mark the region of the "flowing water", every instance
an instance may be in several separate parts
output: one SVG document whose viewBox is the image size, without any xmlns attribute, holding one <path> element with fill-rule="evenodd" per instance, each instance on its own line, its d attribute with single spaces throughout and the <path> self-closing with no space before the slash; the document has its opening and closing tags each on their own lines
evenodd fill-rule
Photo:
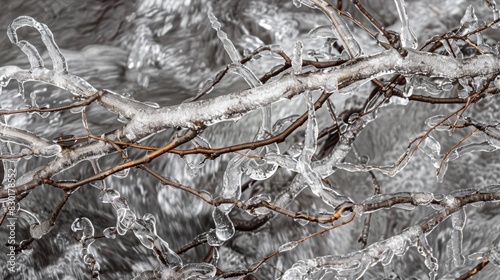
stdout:
<svg viewBox="0 0 500 280">
<path fill-rule="evenodd" d="M 21 1 L 5 0 L 0 3 L 0 66 L 11 65 L 27 68 L 30 64 L 25 55 L 6 37 L 7 26 L 18 16 L 27 15 L 47 25 L 68 62 L 70 73 L 80 76 L 98 89 L 108 89 L 138 100 L 153 102 L 161 106 L 175 105 L 195 95 L 205 82 L 231 62 L 206 14 L 211 10 L 218 18 L 224 31 L 241 53 L 269 44 L 280 44 L 291 57 L 296 41 L 304 42 L 304 59 L 308 50 L 321 48 L 323 41 L 310 39 L 307 33 L 313 28 L 330 22 L 321 12 L 280 0 L 214 0 L 210 1 L 192 0 L 85 1 L 67 0 Z M 99 202 L 99 190 L 85 184 L 72 196 L 58 217 L 55 228 L 16 258 L 17 271 L 13 274 L 7 272 L 7 250 L 0 250 L 0 279 L 89 279 L 90 275 L 80 256 L 81 244 L 75 240 L 71 225 L 76 218 L 86 217 L 92 222 L 98 236 L 106 228 L 116 225 L 116 212 L 111 205 Z M 156 217 L 158 235 L 166 241 L 174 251 L 191 242 L 196 236 L 213 228 L 212 207 L 189 194 L 161 184 L 140 169 L 133 169 L 123 178 L 111 177 L 106 180 L 107 187 L 117 190 L 137 216 L 151 213 Z M 472 188 L 497 183 L 500 161 L 496 153 L 471 154 L 451 163 L 442 183 L 436 181 L 434 166 L 422 152 L 402 171 L 392 178 L 377 173 L 383 192 L 426 191 L 447 194 L 455 189 Z M 412 134 L 424 131 L 426 118 L 451 112 L 454 106 L 410 103 L 406 106 L 393 106 L 380 110 L 376 120 L 365 129 L 355 144 L 358 154 L 369 156 L 372 164 L 391 165 L 403 153 Z M 296 240 L 320 229 L 317 225 L 301 226 L 290 218 L 278 217 L 255 232 L 239 232 L 219 249 L 219 268 L 225 271 L 241 269 L 259 261 L 288 241 Z M 160 264 L 150 250 L 146 249 L 131 232 L 116 239 L 99 238 L 91 245 L 100 267 L 101 279 L 131 279 L 143 271 L 153 269 Z M 357 218 L 353 223 L 311 239 L 272 259 L 255 274 L 258 279 L 275 279 L 299 260 L 326 255 L 338 255 L 360 249 L 357 241 L 363 221 Z M 420 42 L 457 27 L 468 5 L 475 4 L 477 15 L 489 21 L 491 16 L 483 1 L 425 1 L 409 1 L 409 24 Z M 178 156 L 166 155 L 147 165 L 163 175 L 214 195 L 220 192 L 225 168 L 232 154 L 205 162 L 205 166 L 192 172 Z M 56 112 L 44 118 L 37 114 L 8 117 L 8 123 L 50 139 L 65 135 L 85 135 L 80 113 Z M 469 216 L 464 232 L 464 252 L 466 256 L 489 246 L 498 234 L 498 210 L 496 205 L 488 204 L 479 208 L 466 208 Z M 257 111 L 235 122 L 223 123 L 207 129 L 203 135 L 215 148 L 251 140 L 260 126 L 260 116 Z M 379 211 L 373 216 L 369 244 L 387 238 L 416 223 L 432 209 L 420 209 L 412 211 L 397 210 Z M 405 280 L 412 276 L 427 280 L 428 271 L 416 249 L 412 247 L 404 257 L 396 257 L 388 267 L 376 266 L 368 270 L 363 279 L 380 279 L 392 270 Z M 355 201 L 362 201 L 373 193 L 369 174 L 338 171 L 328 180 Z M 35 214 L 42 221 L 48 219 L 64 192 L 49 186 L 41 185 L 22 201 L 22 207 Z M 26 97 L 35 92 L 38 105 L 53 107 L 72 100 L 72 94 L 54 87 L 37 83 L 25 83 Z M 95 136 L 123 126 L 117 116 L 94 104 L 87 108 L 89 128 Z M 292 172 L 279 170 L 272 178 L 255 184 L 242 195 L 246 199 L 264 192 L 274 197 L 290 183 Z M 363 1 L 384 26 L 399 30 L 398 13 L 392 0 Z M 440 264 L 446 262 L 446 244 L 453 229 L 447 221 L 427 237 Z M 272 106 L 273 120 L 292 114 L 302 114 L 307 108 L 301 97 Z M 307 190 L 289 208 L 317 213 L 329 209 Z M 237 75 L 228 74 L 210 95 L 217 96 L 247 88 L 246 82 Z M 25 104 L 14 80 L 0 95 L 1 108 L 15 108 Z M 340 96 L 334 100 L 338 110 L 356 108 L 371 91 L 362 87 L 359 93 Z M 56 180 L 80 180 L 92 174 L 92 166 L 86 162 L 55 176 Z M 209 247 L 205 244 L 180 255 L 184 263 L 199 263 L 209 255 Z M 250 63 L 250 67 L 258 77 L 281 61 L 269 56 Z M 498 119 L 498 106 L 494 101 L 474 107 L 480 118 Z M 27 40 L 41 50 L 46 50 L 35 29 L 23 28 L 18 31 L 20 39 Z M 354 35 L 362 45 L 364 53 L 370 54 L 380 50 L 365 33 L 356 28 Z M 19 175 L 49 161 L 41 158 L 19 161 L 18 170 Z M 169 129 L 147 140 L 146 144 L 159 146 L 167 142 L 177 131 Z M 441 265 L 438 275 L 450 279 L 476 264 L 468 259 L 464 266 L 449 275 Z M 99 160 L 102 170 L 122 161 L 117 154 Z M 17 242 L 29 237 L 28 225 L 20 221 L 16 233 Z M 439 140 L 445 150 L 461 139 L 459 133 L 451 140 L 444 133 Z M 283 148 L 303 141 L 303 128 L 283 144 Z M 482 279 L 500 279 L 491 264 L 481 275 Z M 326 110 L 317 111 L 321 128 L 331 121 Z M 343 3 L 353 16 L 368 24 L 350 3 Z M 0 244 L 6 242 L 8 231 L 3 225 L 0 229 Z M 48 52 L 40 51 L 47 67 L 51 68 Z M 488 32 L 488 40 L 498 40 L 498 30 Z M 187 156 L 187 160 L 195 163 L 204 159 L 199 156 Z M 129 157 L 139 157 L 142 153 L 130 151 Z M 236 212 L 235 217 L 249 217 Z M 327 274 L 323 279 L 335 279 Z"/>
</svg>

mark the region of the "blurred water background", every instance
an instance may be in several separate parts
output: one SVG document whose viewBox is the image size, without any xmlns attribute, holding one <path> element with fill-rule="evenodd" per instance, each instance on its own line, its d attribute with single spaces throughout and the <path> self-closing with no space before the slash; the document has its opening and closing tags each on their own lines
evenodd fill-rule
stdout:
<svg viewBox="0 0 500 280">
<path fill-rule="evenodd" d="M 321 48 L 323 41 L 310 39 L 307 34 L 312 28 L 329 22 L 321 12 L 304 7 L 297 8 L 291 1 L 270 0 L 254 1 L 217 0 L 209 1 L 191 0 L 98 1 L 54 0 L 20 1 L 2 0 L 0 14 L 0 65 L 15 65 L 25 68 L 30 66 L 24 54 L 7 40 L 6 29 L 11 21 L 21 15 L 31 16 L 51 29 L 55 39 L 68 61 L 70 72 L 83 78 L 99 89 L 108 89 L 139 100 L 154 102 L 162 106 L 175 105 L 194 95 L 207 79 L 212 77 L 231 61 L 208 21 L 207 12 L 211 9 L 222 23 L 222 28 L 242 53 L 265 44 L 280 44 L 290 56 L 295 41 L 301 39 L 307 49 Z M 6 254 L 0 254 L 0 279 L 89 279 L 89 274 L 79 256 L 81 246 L 72 236 L 70 225 L 77 217 L 88 217 L 93 223 L 98 234 L 116 223 L 116 214 L 110 205 L 100 203 L 97 189 L 85 185 L 70 200 L 61 213 L 52 231 L 17 257 L 18 271 L 15 275 L 6 273 Z M 139 216 L 151 212 L 157 219 L 158 233 L 175 251 L 213 226 L 210 207 L 190 195 L 160 184 L 142 171 L 133 169 L 125 178 L 110 178 L 106 180 L 108 186 L 116 189 L 128 200 L 132 210 Z M 383 192 L 410 191 L 427 191 L 447 194 L 453 190 L 497 183 L 500 161 L 497 153 L 472 155 L 451 163 L 443 183 L 436 183 L 435 169 L 424 155 L 418 154 L 405 170 L 392 178 L 377 174 Z M 355 145 L 358 153 L 369 156 L 371 163 L 392 164 L 403 153 L 410 135 L 425 130 L 424 120 L 431 116 L 450 112 L 455 106 L 410 103 L 406 106 L 390 106 L 380 111 L 378 119 L 364 130 Z M 220 268 L 227 271 L 242 268 L 257 261 L 289 240 L 295 240 L 320 229 L 317 225 L 302 226 L 288 218 L 278 217 L 255 232 L 240 232 L 220 249 Z M 130 279 L 142 271 L 155 268 L 158 264 L 156 258 L 131 233 L 114 239 L 99 239 L 92 245 L 101 267 L 101 279 Z M 357 241 L 362 225 L 362 219 L 357 219 L 352 224 L 301 244 L 294 250 L 272 259 L 255 274 L 260 279 L 274 279 L 298 260 L 329 254 L 341 254 L 360 249 Z M 409 1 L 409 15 L 413 30 L 421 43 L 435 35 L 457 28 L 467 6 L 473 4 L 479 17 L 486 21 L 493 19 L 482 1 L 423 1 Z M 148 166 L 189 186 L 216 194 L 220 187 L 225 166 L 231 154 L 206 163 L 196 174 L 191 174 L 182 158 L 169 155 L 154 161 Z M 67 134 L 85 135 L 80 115 L 62 111 L 43 118 L 36 114 L 8 117 L 8 124 L 31 131 L 48 139 Z M 468 208 L 469 219 L 464 232 L 464 251 L 466 255 L 486 248 L 499 233 L 500 212 L 494 204 L 477 208 Z M 433 209 L 418 209 L 413 211 L 389 210 L 373 215 L 369 244 L 393 235 L 414 224 Z M 234 123 L 225 123 L 208 129 L 203 135 L 215 147 L 251 140 L 259 125 L 259 114 L 253 113 Z M 392 270 L 402 279 L 427 279 L 427 271 L 422 258 L 413 247 L 404 257 L 395 258 L 389 268 L 375 267 L 366 272 L 365 279 L 381 279 Z M 370 176 L 363 173 L 349 173 L 338 171 L 329 180 L 342 193 L 359 202 L 373 193 Z M 49 186 L 39 186 L 22 203 L 22 207 L 38 215 L 41 220 L 48 219 L 63 193 Z M 38 105 L 53 107 L 71 100 L 72 95 L 54 87 L 35 83 L 26 84 L 26 93 L 36 93 Z M 96 136 L 124 125 L 115 116 L 95 104 L 88 107 L 89 126 Z M 244 195 L 247 199 L 257 193 L 268 193 L 273 197 L 291 182 L 292 173 L 280 170 L 272 179 L 254 184 Z M 393 0 L 362 1 L 389 29 L 400 30 Z M 444 222 L 428 238 L 440 263 L 446 260 L 446 245 L 451 229 L 450 222 Z M 307 109 L 299 97 L 273 106 L 273 119 L 294 113 L 301 114 Z M 326 208 L 309 192 L 305 192 L 290 207 L 297 211 L 318 212 Z M 0 95 L 0 105 L 4 108 L 16 108 L 24 104 L 14 81 Z M 211 95 L 216 96 L 247 88 L 243 80 L 234 74 L 226 77 Z M 350 109 L 360 105 L 371 90 L 367 87 L 354 94 L 334 99 L 338 109 Z M 60 175 L 55 179 L 81 179 L 93 173 L 90 164 L 82 163 Z M 28 40 L 39 49 L 46 62 L 50 61 L 36 30 L 24 28 L 19 30 L 20 39 Z M 472 107 L 481 113 L 471 115 L 487 119 L 498 118 L 498 105 L 493 100 Z M 251 69 L 259 76 L 282 61 L 272 58 L 263 58 L 250 64 Z M 208 246 L 204 245 L 180 255 L 184 262 L 201 262 L 208 253 Z M 359 29 L 355 29 L 355 34 L 368 54 L 381 50 Z M 441 266 L 439 276 L 451 279 L 475 265 L 475 261 L 467 260 L 464 266 L 449 273 Z M 44 158 L 20 161 L 18 168 L 20 174 L 48 161 Z M 149 139 L 146 144 L 163 145 L 174 133 L 172 128 Z M 446 133 L 437 136 L 444 149 L 451 147 L 463 134 L 458 133 L 451 138 Z M 117 154 L 99 160 L 103 169 L 121 161 Z M 490 265 L 481 274 L 482 279 L 499 279 L 494 266 Z M 30 236 L 26 226 L 20 223 L 16 237 L 19 241 Z M 303 133 L 297 132 L 282 147 L 302 141 Z M 329 121 L 326 109 L 318 112 L 321 125 L 325 126 Z M 366 23 L 350 3 L 343 3 L 355 17 Z M 7 232 L 6 227 L 0 227 L 0 243 L 4 244 Z M 496 31 L 487 33 L 487 40 L 495 41 L 500 37 Z M 234 217 L 249 218 L 245 214 L 234 211 Z M 187 159 L 195 161 L 203 158 L 194 156 Z M 130 156 L 141 155 L 130 151 Z"/>
</svg>

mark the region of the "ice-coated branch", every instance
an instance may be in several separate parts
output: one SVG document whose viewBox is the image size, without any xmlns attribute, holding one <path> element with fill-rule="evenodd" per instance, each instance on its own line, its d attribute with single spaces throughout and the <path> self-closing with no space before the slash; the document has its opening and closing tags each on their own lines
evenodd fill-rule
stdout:
<svg viewBox="0 0 500 280">
<path fill-rule="evenodd" d="M 494 55 L 486 54 L 458 61 L 453 58 L 442 55 L 409 50 L 406 57 L 402 57 L 396 50 L 391 49 L 371 56 L 365 56 L 352 60 L 346 64 L 326 69 L 322 71 L 291 76 L 285 75 L 274 81 L 258 87 L 228 94 L 220 97 L 156 109 L 148 106 L 147 110 L 140 110 L 135 113 L 128 124 L 121 128 L 105 135 L 112 141 L 134 142 L 169 127 L 180 127 L 197 128 L 214 124 L 224 121 L 235 120 L 247 113 L 272 103 L 298 95 L 306 90 L 323 89 L 334 79 L 337 79 L 339 91 L 350 91 L 354 87 L 364 83 L 375 77 L 390 73 L 411 74 L 423 74 L 435 77 L 443 77 L 453 80 L 468 76 L 472 77 L 488 75 L 497 75 L 500 71 L 500 59 Z M 23 176 L 17 182 L 16 194 L 33 188 L 41 183 L 41 179 L 49 177 L 75 165 L 82 160 L 101 156 L 115 150 L 112 145 L 103 143 L 91 143 L 67 152 L 63 157 L 57 158 L 50 164 L 28 173 Z M 0 198 L 7 198 L 7 191 L 3 189 L 0 193 Z M 50 77 L 49 70 L 40 70 Z M 28 75 L 28 71 L 20 71 L 24 76 Z M 111 100 L 118 102 L 116 97 L 110 96 Z M 338 150 L 341 155 L 346 152 Z"/>
<path fill-rule="evenodd" d="M 394 256 L 401 256 L 405 254 L 410 247 L 425 246 L 426 236 L 438 225 L 451 216 L 463 210 L 464 206 L 477 202 L 500 202 L 500 187 L 497 185 L 491 185 L 475 190 L 459 191 L 454 195 L 446 195 L 433 203 L 439 203 L 440 209 L 429 215 L 416 225 L 406 229 L 401 233 L 382 241 L 377 242 L 364 249 L 339 256 L 333 255 L 318 257 L 311 259 L 299 261 L 286 271 L 281 279 L 295 279 L 306 276 L 319 270 L 336 271 L 338 276 L 348 279 L 360 279 L 368 268 L 378 263 L 385 265 L 389 264 Z M 463 226 L 463 220 L 455 218 L 454 229 L 461 230 Z M 367 207 L 364 203 L 354 207 L 354 209 Z M 436 263 L 425 263 L 428 267 L 432 267 Z M 425 258 L 430 262 L 432 254 Z M 431 277 L 435 276 L 436 270 L 431 272 Z M 420 251 L 425 252 L 428 248 L 420 248 Z M 398 195 L 392 197 L 396 199 Z"/>
<path fill-rule="evenodd" d="M 53 70 L 49 70 L 44 68 L 37 68 L 29 70 L 25 70 L 15 66 L 4 66 L 0 68 L 0 86 L 5 87 L 12 79 L 16 80 L 20 83 L 31 81 L 38 81 L 53 85 L 70 92 L 76 96 L 88 98 L 96 94 L 99 91 L 80 77 L 70 74 L 64 74 L 58 73 Z M 143 103 L 123 96 L 108 90 L 105 90 L 106 93 L 96 101 L 98 103 L 112 112 L 119 114 L 128 119 L 132 118 L 140 110 L 151 112 L 152 107 L 149 106 Z"/>
</svg>

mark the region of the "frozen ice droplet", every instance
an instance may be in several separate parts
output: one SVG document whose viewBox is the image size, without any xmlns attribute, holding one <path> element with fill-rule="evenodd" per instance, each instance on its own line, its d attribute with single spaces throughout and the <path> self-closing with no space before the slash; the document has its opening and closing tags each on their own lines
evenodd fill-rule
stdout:
<svg viewBox="0 0 500 280">
<path fill-rule="evenodd" d="M 71 226 L 72 231 L 76 232 L 81 231 L 83 231 L 83 237 L 90 237 L 94 236 L 94 228 L 91 221 L 87 218 L 85 217 L 81 217 L 83 218 L 79 218 L 75 219 Z"/>
<path fill-rule="evenodd" d="M 45 221 L 40 224 L 35 223 L 31 225 L 30 226 L 30 235 L 35 239 L 39 239 L 41 238 L 51 230 L 53 226 L 51 225 L 49 221 Z"/>
<path fill-rule="evenodd" d="M 191 263 L 183 266 L 180 271 L 181 271 L 182 277 L 181 279 L 206 279 L 214 277 L 217 271 L 216 267 L 210 264 L 204 263 Z"/>
<path fill-rule="evenodd" d="M 222 241 L 225 241 L 229 239 L 234 235 L 235 231 L 234 225 L 233 224 L 228 215 L 222 211 L 218 208 L 215 208 L 212 215 L 216 228 L 215 232 L 218 239 Z"/>
<path fill-rule="evenodd" d="M 463 25 L 467 23 L 471 23 L 479 21 L 478 20 L 477 16 L 475 15 L 475 11 L 473 5 L 469 5 L 467 8 L 465 13 L 460 22 L 461 25 Z"/>
<path fill-rule="evenodd" d="M 132 226 L 136 220 L 136 216 L 130 209 L 126 208 L 121 208 L 117 209 L 117 230 L 120 235 L 124 235 Z"/>
<path fill-rule="evenodd" d="M 494 80 L 494 84 L 496 88 L 500 90 L 500 75 L 498 75 Z"/>
<path fill-rule="evenodd" d="M 412 194 L 413 198 L 413 202 L 418 205 L 427 205 L 431 203 L 434 198 L 434 197 L 433 193 L 427 192 L 417 192 Z"/>
</svg>

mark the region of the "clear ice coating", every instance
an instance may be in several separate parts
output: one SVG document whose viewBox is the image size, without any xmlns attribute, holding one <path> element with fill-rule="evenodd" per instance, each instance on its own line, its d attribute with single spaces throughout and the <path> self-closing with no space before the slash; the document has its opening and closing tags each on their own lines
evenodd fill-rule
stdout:
<svg viewBox="0 0 500 280">
<path fill-rule="evenodd" d="M 62 150 L 61 146 L 54 144 L 47 140 L 39 137 L 29 131 L 25 131 L 8 125 L 4 123 L 0 122 L 0 140 L 16 144 L 22 146 L 26 147 L 32 151 L 33 155 L 45 157 L 52 157 L 58 155 Z"/>
<path fill-rule="evenodd" d="M 492 243 L 488 250 L 483 254 L 483 257 L 488 258 L 488 260 L 494 264 L 495 266 L 500 267 L 500 234 Z"/>
<path fill-rule="evenodd" d="M 320 0 L 310 0 L 315 6 L 317 8 L 321 7 L 322 11 L 326 13 L 332 24 L 335 30 L 336 34 L 343 44 L 344 47 L 349 55 L 350 58 L 355 58 L 363 54 L 362 48 L 354 37 L 347 23 L 343 20 L 338 11 L 330 6 L 327 2 Z"/>
<path fill-rule="evenodd" d="M 40 63 L 41 59 L 38 53 L 31 44 L 27 45 L 23 42 L 20 46 L 17 35 L 17 29 L 24 27 L 32 27 L 38 30 L 41 35 L 41 38 L 47 49 L 52 61 L 54 69 L 57 73 L 68 73 L 68 68 L 66 60 L 59 49 L 54 40 L 53 35 L 49 28 L 44 24 L 38 22 L 31 17 L 27 16 L 20 16 L 13 21 L 8 27 L 7 34 L 11 42 L 19 46 L 20 48 L 24 47 L 29 49 L 23 50 L 28 56 L 32 67 L 40 67 Z"/>
<path fill-rule="evenodd" d="M 30 235 L 35 239 L 40 239 L 46 234 L 53 228 L 53 225 L 49 222 L 51 221 L 45 221 L 40 224 L 31 224 L 30 227 Z"/>
<path fill-rule="evenodd" d="M 241 165 L 246 162 L 246 158 L 240 155 L 237 155 L 230 160 L 224 173 L 223 178 L 223 184 L 222 188 L 221 197 L 226 198 L 234 198 L 239 199 L 241 195 L 241 178 L 243 171 Z M 218 206 L 218 208 L 227 213 L 235 206 L 232 204 L 225 203 Z"/>
<path fill-rule="evenodd" d="M 435 258 L 433 254 L 432 249 L 428 243 L 427 239 L 425 234 L 420 236 L 420 238 L 417 245 L 417 250 L 423 257 L 424 255 L 424 262 L 425 266 L 429 269 L 429 276 L 431 280 L 432 280 L 436 279 L 439 266 L 438 263 L 437 259 Z"/>
<path fill-rule="evenodd" d="M 235 233 L 235 229 L 233 224 L 227 213 L 224 212 L 218 208 L 215 208 L 212 214 L 213 219 L 216 227 L 215 232 L 216 235 L 218 239 L 222 241 L 226 241 L 230 239 L 234 234 Z"/>
<path fill-rule="evenodd" d="M 103 230 L 103 234 L 106 238 L 111 239 L 115 239 L 116 237 L 116 235 L 117 231 L 115 227 L 108 227 Z"/>
<path fill-rule="evenodd" d="M 360 251 L 345 254 L 340 256 L 336 255 L 329 255 L 300 261 L 296 263 L 284 273 L 281 279 L 307 279 L 312 274 L 322 270 L 333 270 L 337 272 L 337 279 L 360 279 L 369 267 L 373 266 L 379 263 L 385 266 L 389 264 L 394 256 L 403 256 L 411 246 L 416 246 L 417 240 L 423 235 L 420 227 L 415 226 L 406 229 L 400 234 L 394 236 L 382 241 L 377 242 Z M 293 246 L 293 243 L 283 245 L 285 250 Z"/>
<path fill-rule="evenodd" d="M 278 248 L 278 252 L 284 252 L 289 251 L 295 248 L 299 243 L 296 241 L 291 241 L 282 245 Z"/>
<path fill-rule="evenodd" d="M 333 28 L 332 25 L 321 25 L 310 30 L 308 34 L 312 39 L 323 38 L 336 38 L 332 28 Z"/>
<path fill-rule="evenodd" d="M 406 5 L 404 0 L 394 0 L 399 16 L 401 23 L 401 32 L 400 34 L 402 47 L 405 48 L 416 49 L 418 46 L 417 40 L 411 29 L 409 25 L 409 21 L 408 16 L 406 10 Z"/>
<path fill-rule="evenodd" d="M 446 264 L 448 270 L 451 270 L 451 264 L 453 263 L 455 267 L 459 267 L 463 265 L 465 261 L 465 259 L 462 253 L 463 235 L 463 230 L 465 226 L 467 216 L 464 208 L 461 209 L 452 214 L 451 217 L 453 231 L 451 233 L 451 238 L 448 242 L 447 247 L 448 256 L 448 260 Z"/>
</svg>

